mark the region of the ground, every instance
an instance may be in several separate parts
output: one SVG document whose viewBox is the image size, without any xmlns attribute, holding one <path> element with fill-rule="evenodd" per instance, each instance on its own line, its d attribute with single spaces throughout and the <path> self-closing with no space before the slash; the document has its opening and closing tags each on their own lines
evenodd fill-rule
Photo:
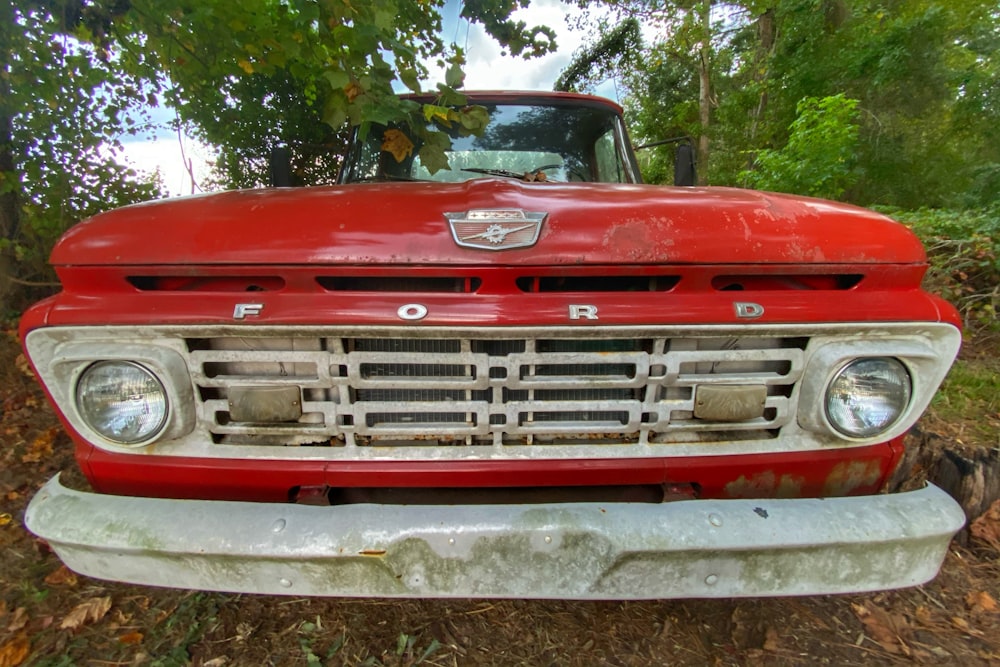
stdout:
<svg viewBox="0 0 1000 667">
<path fill-rule="evenodd" d="M 190 592 L 107 583 L 78 576 L 65 569 L 46 545 L 26 532 L 21 521 L 28 498 L 56 471 L 74 471 L 69 444 L 20 355 L 14 331 L 0 331 L 0 666 L 109 666 L 406 665 L 893 665 L 897 664 L 1000 665 L 1000 510 L 979 522 L 982 530 L 952 546 L 940 575 L 928 585 L 906 590 L 863 595 L 711 601 L 600 602 L 552 601 L 422 601 L 303 599 Z M 999 414 L 994 401 L 986 414 L 958 424 L 951 405 L 939 406 L 922 425 L 951 437 L 963 437 L 973 445 L 997 447 Z M 991 363 L 987 375 L 996 372 L 996 355 L 975 346 L 965 353 L 968 368 Z"/>
</svg>

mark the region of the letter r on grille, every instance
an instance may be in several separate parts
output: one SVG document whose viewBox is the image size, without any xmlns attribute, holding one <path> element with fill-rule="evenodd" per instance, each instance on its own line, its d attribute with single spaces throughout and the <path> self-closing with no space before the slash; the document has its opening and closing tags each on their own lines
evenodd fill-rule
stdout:
<svg viewBox="0 0 1000 667">
<path fill-rule="evenodd" d="M 597 307 L 593 305 L 573 304 L 569 304 L 569 318 L 572 320 L 586 319 L 591 320 L 598 320 Z"/>
</svg>

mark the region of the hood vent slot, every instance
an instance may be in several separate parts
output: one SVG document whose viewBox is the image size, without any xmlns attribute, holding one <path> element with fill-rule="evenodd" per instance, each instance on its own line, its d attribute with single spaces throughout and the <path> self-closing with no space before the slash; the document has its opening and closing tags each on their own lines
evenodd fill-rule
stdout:
<svg viewBox="0 0 1000 667">
<path fill-rule="evenodd" d="M 319 285 L 329 291 L 425 293 L 472 293 L 477 291 L 482 283 L 481 279 L 472 277 L 428 277 L 410 276 L 388 277 L 353 276 L 320 276 L 315 279 Z"/>
<path fill-rule="evenodd" d="M 166 292 L 209 292 L 222 293 L 276 291 L 285 287 L 285 280 L 278 276 L 236 276 L 216 275 L 202 276 L 162 275 L 160 276 L 129 276 L 125 278 L 132 286 L 141 291 Z"/>
<path fill-rule="evenodd" d="M 854 288 L 863 280 L 864 276 L 860 274 L 761 274 L 755 275 L 747 274 L 745 275 L 726 275 L 714 277 L 712 281 L 713 288 L 718 291 L 796 291 L 805 290 L 844 291 Z"/>
<path fill-rule="evenodd" d="M 516 283 L 520 290 L 527 293 L 546 292 L 552 293 L 599 292 L 666 292 L 672 290 L 680 281 L 680 276 L 672 275 L 585 275 L 581 276 L 524 276 L 517 278 Z"/>
</svg>

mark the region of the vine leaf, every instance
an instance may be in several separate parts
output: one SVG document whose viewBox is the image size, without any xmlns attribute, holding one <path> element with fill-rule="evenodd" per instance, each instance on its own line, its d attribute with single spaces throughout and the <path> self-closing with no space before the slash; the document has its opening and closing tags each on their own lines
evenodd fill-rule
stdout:
<svg viewBox="0 0 1000 667">
<path fill-rule="evenodd" d="M 407 157 L 411 155 L 415 144 L 401 131 L 397 129 L 387 129 L 383 135 L 382 150 L 391 153 L 397 162 L 401 162 Z"/>
</svg>

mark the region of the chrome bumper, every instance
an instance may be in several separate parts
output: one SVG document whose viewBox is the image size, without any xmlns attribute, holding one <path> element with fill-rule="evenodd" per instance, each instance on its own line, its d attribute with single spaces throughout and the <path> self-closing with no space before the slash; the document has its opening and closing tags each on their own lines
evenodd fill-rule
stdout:
<svg viewBox="0 0 1000 667">
<path fill-rule="evenodd" d="M 152 585 L 209 590 L 294 595 L 386 597 L 496 597 L 601 599 L 763 596 L 854 592 L 916 585 L 935 577 L 954 533 L 965 523 L 961 508 L 936 486 L 899 494 L 831 499 L 700 500 L 655 504 L 429 506 L 361 505 L 326 507 L 222 501 L 172 500 L 113 496 L 68 490 L 55 477 L 34 497 L 26 513 L 27 528 L 48 542 L 69 568 L 93 577 Z"/>
</svg>

